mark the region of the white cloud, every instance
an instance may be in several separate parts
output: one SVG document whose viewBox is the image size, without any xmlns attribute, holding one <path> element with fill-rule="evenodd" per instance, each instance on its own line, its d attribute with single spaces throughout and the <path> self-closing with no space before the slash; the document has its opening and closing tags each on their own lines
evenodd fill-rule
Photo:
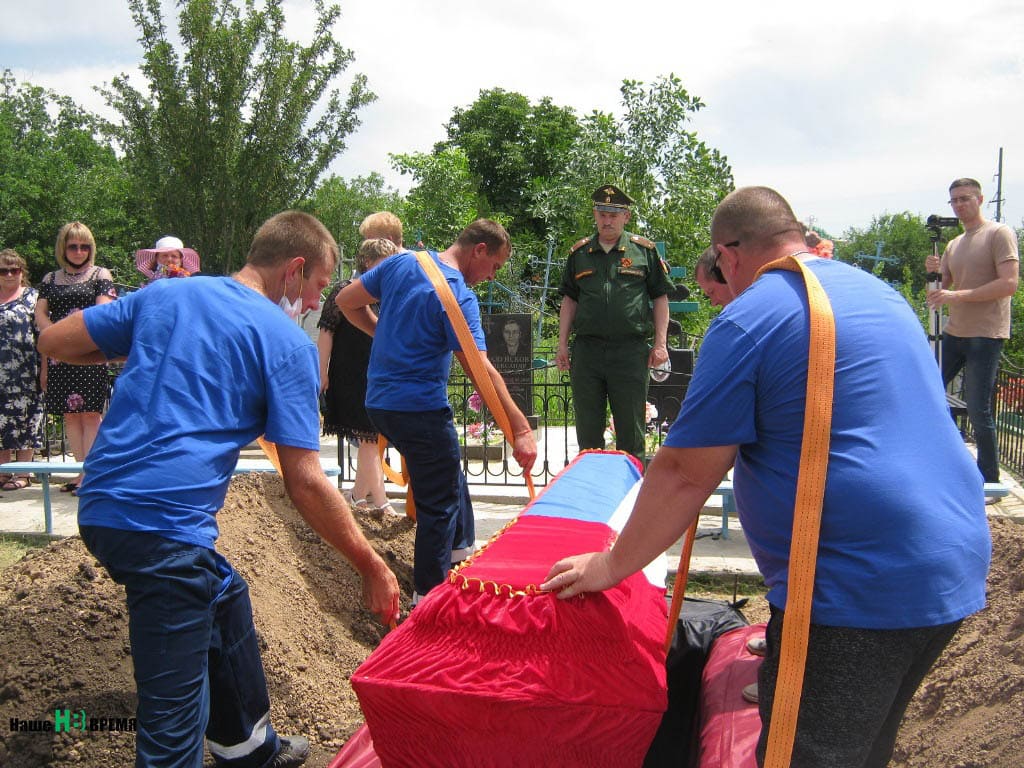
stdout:
<svg viewBox="0 0 1024 768">
<path fill-rule="evenodd" d="M 743 1 L 705 4 L 667 3 L 662 0 L 522 1 L 504 4 L 458 0 L 341 0 L 341 16 L 334 33 L 357 57 L 338 85 L 344 91 L 353 72 L 364 72 L 379 100 L 361 113 L 363 123 L 331 170 L 347 177 L 376 171 L 402 190 L 410 183 L 391 171 L 386 154 L 431 150 L 455 108 L 472 104 L 480 90 L 498 87 L 521 92 L 535 101 L 546 96 L 585 115 L 593 109 L 620 112 L 620 83 L 626 78 L 647 81 L 672 72 L 707 105 L 693 123 L 701 138 L 728 155 L 738 184 L 770 184 L 789 197 L 800 216 L 812 216 L 836 235 L 883 212 L 945 213 L 946 187 L 954 176 L 975 175 L 992 199 L 998 149 L 1004 147 L 1004 219 L 1019 225 L 1024 214 L 1024 6 L 1014 0 L 865 1 L 827 5 L 813 0 Z M 12 67 L 18 77 L 67 93 L 92 110 L 103 103 L 89 88 L 137 66 L 141 53 L 125 0 L 41 0 L 2 14 L 0 67 Z M 316 16 L 310 0 L 285 0 L 286 35 L 307 41 Z M 173 32 L 173 0 L 162 0 L 169 29 Z M 67 33 L 86 44 L 69 47 Z"/>
</svg>

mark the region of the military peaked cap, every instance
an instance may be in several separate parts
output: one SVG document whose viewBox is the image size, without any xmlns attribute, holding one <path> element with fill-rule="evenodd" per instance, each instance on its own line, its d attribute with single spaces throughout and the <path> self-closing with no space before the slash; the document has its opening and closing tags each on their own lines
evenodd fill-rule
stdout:
<svg viewBox="0 0 1024 768">
<path fill-rule="evenodd" d="M 613 212 L 620 212 L 624 210 L 628 210 L 634 201 L 616 186 L 608 184 L 600 187 L 593 193 L 592 198 L 595 210 Z"/>
</svg>

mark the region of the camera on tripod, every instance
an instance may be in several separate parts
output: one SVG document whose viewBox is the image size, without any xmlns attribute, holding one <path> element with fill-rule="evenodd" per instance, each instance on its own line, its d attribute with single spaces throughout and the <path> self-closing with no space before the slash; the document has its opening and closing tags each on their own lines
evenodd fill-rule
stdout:
<svg viewBox="0 0 1024 768">
<path fill-rule="evenodd" d="M 926 221 L 926 226 L 930 231 L 930 235 L 933 242 L 937 241 L 940 237 L 942 228 L 959 226 L 960 222 L 958 218 L 954 217 L 945 217 L 933 214 L 929 216 Z"/>
<path fill-rule="evenodd" d="M 947 227 L 957 227 L 960 223 L 959 219 L 955 217 L 945 217 L 933 214 L 929 216 L 926 221 L 926 226 L 929 230 L 930 234 L 930 239 L 933 245 L 933 254 L 938 257 L 937 244 L 941 236 L 941 229 Z M 925 277 L 929 283 L 941 284 L 941 274 L 937 272 L 928 272 Z"/>
</svg>

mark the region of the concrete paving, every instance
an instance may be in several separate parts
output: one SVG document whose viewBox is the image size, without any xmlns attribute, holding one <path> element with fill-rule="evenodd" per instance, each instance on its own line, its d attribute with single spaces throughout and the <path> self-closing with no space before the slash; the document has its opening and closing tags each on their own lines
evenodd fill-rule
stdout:
<svg viewBox="0 0 1024 768">
<path fill-rule="evenodd" d="M 708 502 L 700 519 L 691 562 L 691 572 L 712 574 L 734 574 L 756 577 L 758 573 L 738 521 L 733 515 L 729 520 L 729 538 L 721 537 L 721 501 L 714 495 Z M 524 486 L 471 485 L 477 528 L 477 545 L 482 545 L 520 513 L 529 500 Z M 36 482 L 27 488 L 16 491 L 0 491 L 0 534 L 11 533 L 45 536 L 42 487 Z M 54 535 L 58 537 L 77 535 L 77 497 L 59 491 L 60 484 L 75 479 L 72 472 L 65 475 L 56 474 L 51 477 L 50 493 Z M 1004 472 L 1003 481 L 1009 487 L 1009 496 L 985 507 L 990 516 L 1011 518 L 1024 525 L 1024 490 L 1018 482 Z M 331 438 L 325 438 L 322 447 L 325 457 L 336 457 L 337 443 Z M 679 541 L 667 553 L 671 571 L 675 569 L 681 549 Z M 397 510 L 403 507 L 401 488 L 388 485 Z M 259 449 L 243 451 L 243 458 L 261 458 Z M 346 480 L 342 485 L 347 488 L 352 484 Z"/>
</svg>

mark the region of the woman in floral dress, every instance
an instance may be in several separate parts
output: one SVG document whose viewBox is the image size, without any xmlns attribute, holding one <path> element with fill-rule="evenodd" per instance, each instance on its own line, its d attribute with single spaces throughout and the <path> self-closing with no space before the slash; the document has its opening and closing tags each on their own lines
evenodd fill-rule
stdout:
<svg viewBox="0 0 1024 768">
<path fill-rule="evenodd" d="M 36 346 L 36 332 L 34 324 L 34 313 L 38 293 L 28 284 L 26 262 L 17 252 L 8 249 L 0 252 L 0 391 L 4 395 L 0 402 L 0 464 L 12 461 L 12 452 L 17 462 L 32 461 L 34 450 L 41 447 L 43 403 L 40 387 L 40 361 Z M 26 488 L 30 482 L 30 474 L 0 474 L 0 486 L 5 492 Z"/>
<path fill-rule="evenodd" d="M 55 246 L 55 257 L 61 269 L 46 274 L 40 284 L 35 314 L 37 327 L 40 331 L 52 324 L 87 307 L 112 301 L 116 298 L 111 272 L 95 265 L 95 240 L 90 230 L 81 222 L 72 222 L 61 227 Z M 44 359 L 42 379 L 48 412 L 64 414 L 64 428 L 76 461 L 84 461 L 96 437 L 101 420 L 101 413 L 109 394 L 110 384 L 106 365 L 73 365 Z M 75 492 L 82 479 L 80 474 L 76 480 L 63 486 L 61 490 Z"/>
</svg>

